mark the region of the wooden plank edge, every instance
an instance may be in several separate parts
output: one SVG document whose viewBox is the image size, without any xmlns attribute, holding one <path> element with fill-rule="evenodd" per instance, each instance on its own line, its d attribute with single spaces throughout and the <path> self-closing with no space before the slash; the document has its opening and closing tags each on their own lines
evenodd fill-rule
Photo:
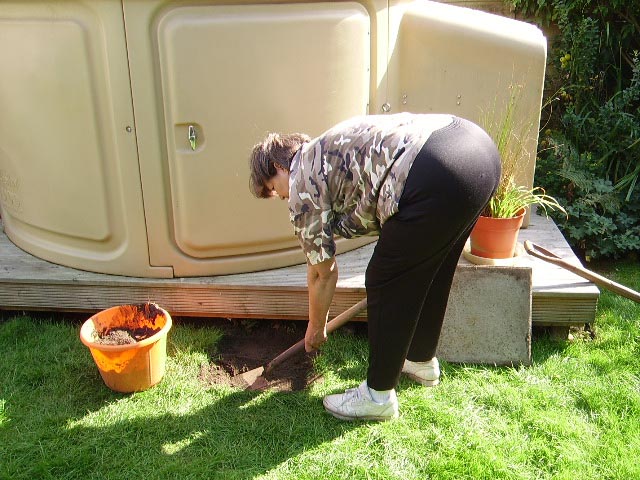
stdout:
<svg viewBox="0 0 640 480">
<path fill-rule="evenodd" d="M 116 305 L 142 303 L 150 301 L 157 303 L 175 316 L 215 317 L 226 318 L 262 318 L 292 320 L 307 320 L 308 296 L 306 288 L 292 288 L 273 290 L 261 288 L 193 288 L 186 289 L 180 288 L 128 286 L 124 287 L 115 286 L 69 285 L 59 286 L 55 285 L 30 283 L 28 284 L 4 284 L 0 289 L 0 310 L 25 310 L 83 312 L 95 312 Z M 336 292 L 329 316 L 335 316 L 367 296 L 364 289 L 349 288 Z M 354 318 L 358 320 L 366 320 L 366 311 Z"/>
</svg>

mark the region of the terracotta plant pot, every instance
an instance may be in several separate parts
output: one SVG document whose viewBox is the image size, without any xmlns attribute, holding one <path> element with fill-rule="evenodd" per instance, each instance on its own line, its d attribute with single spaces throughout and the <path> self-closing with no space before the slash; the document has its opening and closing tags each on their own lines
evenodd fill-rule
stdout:
<svg viewBox="0 0 640 480">
<path fill-rule="evenodd" d="M 102 311 L 87 320 L 82 326 L 80 332 L 80 339 L 89 349 L 106 385 L 114 391 L 125 393 L 144 390 L 158 383 L 164 375 L 166 360 L 166 342 L 167 334 L 172 325 L 172 319 L 168 312 L 154 304 L 116 306 Z M 134 332 L 140 339 L 134 343 L 118 345 L 103 343 L 102 338 L 114 329 Z"/>
<path fill-rule="evenodd" d="M 508 258 L 512 258 L 515 252 L 519 230 L 523 223 L 525 212 L 524 209 L 518 216 L 506 219 L 480 216 L 470 235 L 471 250 L 471 254 L 480 257 L 497 259 Z"/>
</svg>

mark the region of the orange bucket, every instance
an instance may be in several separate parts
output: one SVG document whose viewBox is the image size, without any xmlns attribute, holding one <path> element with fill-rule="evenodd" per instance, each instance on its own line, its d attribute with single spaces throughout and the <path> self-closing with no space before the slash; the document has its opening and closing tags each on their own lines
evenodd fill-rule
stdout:
<svg viewBox="0 0 640 480">
<path fill-rule="evenodd" d="M 167 334 L 172 325 L 172 319 L 167 311 L 152 303 L 117 306 L 101 311 L 90 318 L 81 326 L 80 339 L 89 349 L 106 385 L 114 391 L 126 393 L 145 390 L 159 382 L 164 375 L 166 360 L 166 342 Z M 120 329 L 136 332 L 145 332 L 151 334 L 134 343 L 121 345 L 102 344 L 99 339 L 114 329 Z"/>
</svg>

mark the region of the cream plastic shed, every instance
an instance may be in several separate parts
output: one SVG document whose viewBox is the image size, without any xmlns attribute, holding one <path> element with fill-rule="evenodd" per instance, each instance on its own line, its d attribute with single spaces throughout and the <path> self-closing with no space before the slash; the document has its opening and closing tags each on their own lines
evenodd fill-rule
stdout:
<svg viewBox="0 0 640 480">
<path fill-rule="evenodd" d="M 525 84 L 520 112 L 538 124 L 546 56 L 546 39 L 535 26 L 482 12 L 429 1 L 366 0 L 338 2 L 221 0 L 170 1 L 166 0 L 0 1 L 0 205 L 4 231 L 14 243 L 31 254 L 56 263 L 90 271 L 144 277 L 214 275 L 262 270 L 304 262 L 283 201 L 257 201 L 249 194 L 247 157 L 253 145 L 269 131 L 302 131 L 314 136 L 345 118 L 358 114 L 391 112 L 446 112 L 476 120 L 492 101 L 506 101 L 510 82 Z M 521 182 L 531 186 L 534 166 L 531 161 L 520 168 Z M 354 249 L 372 239 L 339 240 L 339 251 Z M 535 152 L 534 138 L 528 148 Z"/>
</svg>

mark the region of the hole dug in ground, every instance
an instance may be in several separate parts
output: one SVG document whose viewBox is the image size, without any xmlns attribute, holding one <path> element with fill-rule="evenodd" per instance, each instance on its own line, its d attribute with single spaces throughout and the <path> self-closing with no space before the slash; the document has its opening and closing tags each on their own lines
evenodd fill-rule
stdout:
<svg viewBox="0 0 640 480">
<path fill-rule="evenodd" d="M 270 321 L 264 320 L 215 320 L 215 327 L 222 331 L 223 335 L 212 354 L 210 363 L 201 368 L 199 378 L 205 385 L 228 385 L 241 388 L 250 387 L 241 374 L 265 365 L 282 352 L 304 337 L 307 322 Z M 313 359 L 318 353 L 300 353 L 274 368 L 264 376 L 267 382 L 266 388 L 281 391 L 300 391 L 321 378 L 313 371 Z"/>
</svg>

